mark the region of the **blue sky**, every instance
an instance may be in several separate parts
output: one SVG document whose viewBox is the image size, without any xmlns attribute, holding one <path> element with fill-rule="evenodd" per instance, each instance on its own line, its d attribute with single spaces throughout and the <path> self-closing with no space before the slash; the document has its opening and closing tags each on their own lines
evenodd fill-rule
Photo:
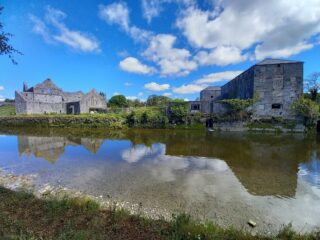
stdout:
<svg viewBox="0 0 320 240">
<path fill-rule="evenodd" d="M 199 96 L 199 91 L 209 85 L 221 85 L 252 65 L 266 57 L 300 60 L 305 62 L 305 77 L 316 71 L 320 71 L 320 0 L 240 0 L 133 0 L 129 1 L 85 0 L 81 1 L 69 0 L 50 1 L 46 0 L 2 0 L 0 4 L 5 7 L 0 21 L 4 23 L 5 31 L 14 33 L 11 44 L 25 55 L 15 57 L 19 65 L 13 65 L 7 56 L 0 56 L 0 99 L 13 98 L 15 90 L 21 90 L 23 81 L 31 86 L 49 78 L 66 91 L 88 91 L 93 88 L 106 93 L 108 98 L 119 93 L 131 98 L 146 99 L 150 94 L 165 95 L 176 98 L 193 99 Z"/>
</svg>

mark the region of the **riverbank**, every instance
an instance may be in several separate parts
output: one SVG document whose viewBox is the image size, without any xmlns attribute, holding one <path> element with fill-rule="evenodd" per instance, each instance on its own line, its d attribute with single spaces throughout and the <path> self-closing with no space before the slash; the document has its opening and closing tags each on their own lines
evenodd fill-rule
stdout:
<svg viewBox="0 0 320 240">
<path fill-rule="evenodd" d="M 55 114 L 14 115 L 10 109 L 6 109 L 6 105 L 0 108 L 0 127 L 19 127 L 26 128 L 31 126 L 38 128 L 79 128 L 92 129 L 96 128 L 105 129 L 119 129 L 138 128 L 161 129 L 204 129 L 208 127 L 213 131 L 248 132 L 264 132 L 287 133 L 302 133 L 306 132 L 306 128 L 302 123 L 278 119 L 260 120 L 252 120 L 248 119 L 240 120 L 231 116 L 226 116 L 218 118 L 213 116 L 189 115 L 186 112 L 166 115 L 166 109 L 157 107 L 140 107 L 134 108 L 129 111 L 118 111 L 120 112 L 111 111 L 107 113 L 83 114 L 77 115 Z"/>
<path fill-rule="evenodd" d="M 132 215 L 125 210 L 113 208 L 105 209 L 101 208 L 97 202 L 84 198 L 44 199 L 40 199 L 29 193 L 21 191 L 17 192 L 12 191 L 0 186 L 0 236 L 7 239 L 266 239 L 319 239 L 320 232 L 305 234 L 300 234 L 293 231 L 289 226 L 285 227 L 275 236 L 266 236 L 256 235 L 254 236 L 247 232 L 237 230 L 230 228 L 224 229 L 212 223 L 200 223 L 193 221 L 187 214 L 181 214 L 175 217 L 170 221 L 149 219 L 138 215 Z"/>
<path fill-rule="evenodd" d="M 67 128 L 100 129 L 121 129 L 138 128 L 161 129 L 205 129 L 206 125 L 199 120 L 195 121 L 191 119 L 188 124 L 176 124 L 170 123 L 166 116 L 151 111 L 149 115 L 144 113 L 134 114 L 119 113 L 97 114 L 65 115 L 59 115 L 55 114 L 49 115 L 22 115 L 0 116 L 0 127 L 7 128 L 27 128 L 32 126 L 34 128 L 59 128 L 63 129 Z M 218 121 L 212 123 L 211 131 L 247 132 L 263 132 L 286 133 L 303 133 L 307 130 L 304 125 L 300 123 L 287 122 L 257 121 Z"/>
<path fill-rule="evenodd" d="M 95 128 L 116 129 L 141 128 L 160 129 L 171 129 L 175 128 L 182 129 L 205 129 L 205 125 L 202 123 L 178 124 L 170 123 L 166 115 L 154 113 L 153 111 L 149 111 L 149 113 L 141 112 L 143 113 L 132 113 L 128 114 L 124 113 L 91 114 L 71 115 L 60 115 L 56 114 L 48 115 L 22 115 L 4 116 L 0 116 L 0 127 L 20 127 L 25 128 L 29 127 L 48 128 L 86 128 L 91 129 Z"/>
</svg>

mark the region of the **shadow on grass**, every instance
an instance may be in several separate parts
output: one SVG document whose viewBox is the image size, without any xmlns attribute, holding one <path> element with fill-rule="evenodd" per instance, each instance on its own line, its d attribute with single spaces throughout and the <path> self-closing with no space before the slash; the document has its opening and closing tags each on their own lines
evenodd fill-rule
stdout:
<svg viewBox="0 0 320 240">
<path fill-rule="evenodd" d="M 282 239 L 287 240 L 304 239 L 313 240 L 320 239 L 320 232 L 303 235 L 294 232 L 289 226 L 284 228 L 277 236 L 269 237 L 257 235 L 253 236 L 248 233 L 230 228 L 224 229 L 212 223 L 201 224 L 192 220 L 189 215 L 181 214 L 176 216 L 169 222 L 162 220 L 154 220 L 148 219 L 138 216 L 130 215 L 126 210 L 116 210 L 115 208 L 105 209 L 101 209 L 97 203 L 87 198 L 80 198 L 53 200 L 45 200 L 39 199 L 31 194 L 24 192 L 14 192 L 0 186 L 0 239 L 90 239 L 174 239 L 178 240 L 191 239 L 266 239 Z"/>
</svg>

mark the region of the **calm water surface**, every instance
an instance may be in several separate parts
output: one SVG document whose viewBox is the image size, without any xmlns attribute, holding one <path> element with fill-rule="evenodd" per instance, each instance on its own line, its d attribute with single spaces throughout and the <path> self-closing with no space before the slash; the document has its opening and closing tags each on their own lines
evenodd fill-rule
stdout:
<svg viewBox="0 0 320 240">
<path fill-rule="evenodd" d="M 38 185 L 49 183 L 63 186 L 89 194 L 142 205 L 145 209 L 153 209 L 160 214 L 169 214 L 182 211 L 187 212 L 198 219 L 209 219 L 226 226 L 231 224 L 241 228 L 247 228 L 247 219 L 254 219 L 258 224 L 257 229 L 262 232 L 272 232 L 286 224 L 292 223 L 293 227 L 300 231 L 307 231 L 320 227 L 320 142 L 315 138 L 309 139 L 299 135 L 284 135 L 286 136 L 230 133 L 214 133 L 201 130 L 197 131 L 157 130 L 102 131 L 96 130 L 87 131 L 55 129 L 40 130 L 32 129 L 24 130 L 0 129 L 0 167 L 3 172 L 19 175 L 34 175 Z"/>
</svg>

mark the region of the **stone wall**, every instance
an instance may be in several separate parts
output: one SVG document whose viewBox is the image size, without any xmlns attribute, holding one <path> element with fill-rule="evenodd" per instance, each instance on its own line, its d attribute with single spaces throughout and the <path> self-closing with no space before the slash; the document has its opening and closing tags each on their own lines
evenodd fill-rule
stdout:
<svg viewBox="0 0 320 240">
<path fill-rule="evenodd" d="M 218 98 L 219 96 L 220 98 L 221 93 L 221 89 L 219 90 L 209 90 L 205 89 L 200 92 L 200 100 L 203 101 L 211 101 Z"/>
<path fill-rule="evenodd" d="M 241 74 L 223 86 L 221 88 L 221 98 L 224 99 L 232 99 L 236 98 L 241 99 L 248 99 L 253 98 L 254 92 L 254 67 L 251 67 L 251 68 Z"/>
<path fill-rule="evenodd" d="M 254 92 L 260 100 L 254 105 L 254 118 L 265 118 L 278 117 L 291 119 L 295 118 L 295 114 L 291 111 L 291 104 L 303 94 L 303 63 L 299 63 L 260 65 L 255 66 Z"/>
<path fill-rule="evenodd" d="M 26 101 L 23 98 L 20 94 L 21 93 L 15 92 L 15 102 L 16 114 L 20 114 L 27 113 Z"/>
<path fill-rule="evenodd" d="M 106 103 L 105 99 L 94 90 L 92 90 L 92 91 L 85 95 L 80 102 L 80 113 L 87 113 L 91 110 L 90 109 L 94 110 L 95 109 L 106 109 Z"/>
</svg>

